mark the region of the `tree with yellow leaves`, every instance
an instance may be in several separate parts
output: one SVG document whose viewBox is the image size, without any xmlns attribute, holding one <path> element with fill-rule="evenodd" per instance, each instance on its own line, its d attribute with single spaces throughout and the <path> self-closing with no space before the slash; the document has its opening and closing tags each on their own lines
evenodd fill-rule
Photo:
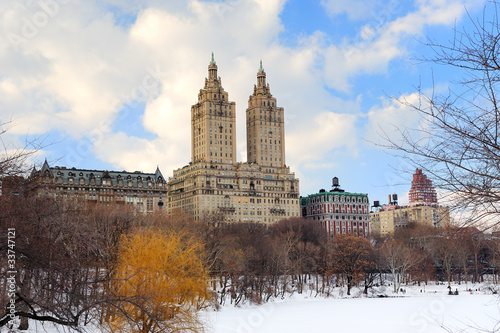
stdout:
<svg viewBox="0 0 500 333">
<path fill-rule="evenodd" d="M 109 326 L 113 332 L 196 332 L 201 331 L 202 327 L 197 317 L 197 311 L 209 300 L 208 285 L 208 273 L 203 259 L 203 247 L 200 242 L 179 232 L 167 232 L 159 230 L 145 230 L 123 237 L 119 248 L 117 264 L 114 271 L 114 278 L 111 284 L 111 300 L 107 315 Z"/>
</svg>

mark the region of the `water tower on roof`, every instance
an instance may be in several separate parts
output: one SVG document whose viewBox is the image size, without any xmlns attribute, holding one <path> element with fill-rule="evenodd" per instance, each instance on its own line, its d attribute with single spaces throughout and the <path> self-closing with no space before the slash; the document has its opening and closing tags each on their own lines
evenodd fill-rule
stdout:
<svg viewBox="0 0 500 333">
<path fill-rule="evenodd" d="M 344 190 L 340 188 L 339 181 L 338 177 L 333 177 L 332 182 L 332 188 L 331 192 L 344 192 Z"/>
</svg>

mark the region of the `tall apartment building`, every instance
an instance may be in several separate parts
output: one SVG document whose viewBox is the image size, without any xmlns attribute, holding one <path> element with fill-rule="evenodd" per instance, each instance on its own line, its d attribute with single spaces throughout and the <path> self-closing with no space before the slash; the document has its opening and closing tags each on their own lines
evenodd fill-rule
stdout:
<svg viewBox="0 0 500 333">
<path fill-rule="evenodd" d="M 328 235 L 332 237 L 336 235 L 352 235 L 368 237 L 370 233 L 369 199 L 367 194 L 353 193 L 346 192 L 338 187 L 338 177 L 333 178 L 333 189 L 327 192 L 323 189 L 316 193 L 301 198 L 301 216 L 307 219 L 319 223 Z"/>
<path fill-rule="evenodd" d="M 410 200 L 409 204 L 400 206 L 393 202 L 380 206 L 376 204 L 376 211 L 370 213 L 370 222 L 372 235 L 384 237 L 394 233 L 395 231 L 408 228 L 411 222 L 421 225 L 432 226 L 438 228 L 447 227 L 450 223 L 450 215 L 448 207 L 439 206 L 438 204 L 436 191 L 430 179 L 423 173 L 421 169 L 416 169 L 409 194 Z"/>
<path fill-rule="evenodd" d="M 248 107 L 246 111 L 247 137 L 247 162 L 254 163 L 266 167 L 274 167 L 281 168 L 285 167 L 285 151 L 284 128 L 284 109 L 277 106 L 276 98 L 271 95 L 269 86 L 266 82 L 266 75 L 261 62 L 259 70 L 257 74 L 257 85 L 254 85 L 254 93 L 249 97 Z"/>
<path fill-rule="evenodd" d="M 31 177 L 37 177 L 38 194 L 53 196 L 56 200 L 68 203 L 73 200 L 84 202 L 108 205 L 116 204 L 129 206 L 138 213 L 147 214 L 163 208 L 167 192 L 166 183 L 158 167 L 155 173 L 97 170 L 90 170 L 61 167 L 50 167 L 46 159 L 40 170 L 33 169 Z"/>
<path fill-rule="evenodd" d="M 414 206 L 420 205 L 431 206 L 438 206 L 437 193 L 433 185 L 431 180 L 427 178 L 426 174 L 423 174 L 422 169 L 416 169 L 413 179 L 411 183 L 411 188 L 409 194 L 409 205 Z"/>
<path fill-rule="evenodd" d="M 178 209 L 192 214 L 195 220 L 202 220 L 209 215 L 218 215 L 228 222 L 256 222 L 270 224 L 289 217 L 299 216 L 299 181 L 285 164 L 284 109 L 277 106 L 277 102 L 270 92 L 269 84 L 266 83 L 266 74 L 261 63 L 253 93 L 249 98 L 246 114 L 247 142 L 247 162 L 236 162 L 236 107 L 222 86 L 221 78 L 217 74 L 218 68 L 212 54 L 208 69 L 208 76 L 203 87 L 198 94 L 198 100 L 191 108 L 191 163 L 174 171 L 168 183 L 168 212 L 172 213 Z"/>
<path fill-rule="evenodd" d="M 227 92 L 223 89 L 220 77 L 217 77 L 217 67 L 212 54 L 212 59 L 208 67 L 208 79 L 205 79 L 205 87 L 199 91 L 197 103 L 191 107 L 191 160 L 193 163 L 202 162 L 207 162 L 225 164 L 231 165 L 236 158 L 236 111 L 235 102 L 229 101 Z"/>
</svg>

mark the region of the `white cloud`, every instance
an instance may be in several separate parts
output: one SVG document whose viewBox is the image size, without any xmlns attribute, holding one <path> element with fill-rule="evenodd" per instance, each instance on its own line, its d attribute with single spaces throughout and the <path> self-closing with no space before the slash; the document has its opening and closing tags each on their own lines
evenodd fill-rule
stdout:
<svg viewBox="0 0 500 333">
<path fill-rule="evenodd" d="M 302 124 L 302 128 L 287 136 L 286 147 L 287 154 L 294 163 L 291 165 L 296 165 L 304 163 L 310 163 L 321 159 L 329 162 L 335 150 L 346 146 L 352 155 L 357 154 L 356 147 L 357 143 L 358 131 L 355 126 L 356 119 L 355 115 L 333 113 L 331 112 L 324 112 L 309 121 Z"/>
<path fill-rule="evenodd" d="M 419 93 L 412 93 L 414 94 L 400 96 L 399 100 L 387 98 L 382 98 L 382 105 L 374 107 L 370 110 L 367 116 L 368 120 L 364 137 L 367 141 L 379 144 L 388 144 L 381 138 L 388 137 L 398 143 L 401 139 L 401 131 L 408 129 L 417 129 L 420 122 L 420 116 L 418 112 L 400 102 L 404 100 L 408 103 L 418 105 L 419 97 Z"/>
<path fill-rule="evenodd" d="M 7 34 L 19 36 L 22 41 L 18 44 L 12 42 L 6 45 L 4 56 L 0 60 L 0 66 L 9 67 L 14 63 L 16 69 L 7 74 L 23 97 L 14 103 L 4 105 L 4 114 L 10 111 L 23 120 L 20 130 L 40 133 L 55 129 L 66 131 L 77 138 L 81 138 L 85 130 L 91 129 L 104 120 L 112 118 L 121 102 L 119 98 L 131 88 L 142 67 L 135 60 L 136 53 L 130 53 L 126 41 L 126 33 L 120 28 L 114 25 L 111 15 L 98 15 L 89 4 L 71 2 L 54 10 L 54 17 L 47 15 L 48 19 L 47 23 L 38 27 L 36 17 L 44 17 L 37 14 L 46 14 L 42 7 L 18 8 L 5 14 L 10 17 L 11 25 L 3 27 Z M 30 34 L 26 33 L 31 25 L 36 29 Z M 91 20 L 92 15 L 98 18 Z"/>
<path fill-rule="evenodd" d="M 169 144 L 169 141 L 160 139 L 148 140 L 136 137 L 130 136 L 122 132 L 112 133 L 103 135 L 102 140 L 95 145 L 94 152 L 100 158 L 107 161 L 116 166 L 117 169 L 122 169 L 133 171 L 154 172 L 158 164 L 163 172 L 166 171 L 168 175 L 172 170 L 174 165 L 176 169 L 181 167 L 187 163 L 190 156 L 177 145 Z M 165 169 L 167 166 L 172 168 L 167 170 Z"/>
<path fill-rule="evenodd" d="M 430 110 L 429 99 L 425 96 L 430 96 L 443 93 L 447 93 L 449 88 L 448 84 L 440 84 L 430 89 L 424 90 L 421 92 L 408 93 L 392 97 L 382 97 L 380 105 L 372 107 L 366 115 L 367 121 L 364 134 L 362 135 L 364 139 L 370 142 L 383 145 L 388 143 L 384 138 L 389 138 L 394 142 L 399 143 L 402 139 L 402 132 L 411 133 L 411 137 L 416 140 L 422 139 L 427 137 L 426 131 L 429 125 L 422 113 L 418 112 L 416 108 L 423 110 Z"/>
<path fill-rule="evenodd" d="M 14 128 L 14 134 L 43 133 L 53 130 L 64 132 L 78 140 L 97 130 L 102 140 L 91 141 L 93 152 L 100 158 L 120 169 L 149 171 L 159 163 L 165 175 L 190 161 L 190 106 L 196 102 L 198 90 L 203 87 L 210 55 L 214 51 L 223 85 L 232 100 L 236 101 L 238 153 L 244 161 L 246 148 L 244 114 L 249 96 L 253 90 L 259 59 L 263 61 L 271 91 L 285 109 L 287 159 L 292 168 L 328 168 L 334 166 L 333 151 L 341 148 L 346 153 L 355 156 L 358 148 L 356 138 L 359 133 L 356 122 L 361 112 L 361 101 L 336 97 L 324 86 L 349 93 L 353 78 L 361 74 L 384 73 L 390 61 L 405 54 L 400 42 L 404 37 L 418 35 L 426 24 L 447 24 L 455 16 L 461 15 L 460 6 L 453 2 L 420 2 L 418 11 L 401 18 L 389 15 L 381 26 L 365 26 L 360 33 L 364 38 L 339 45 L 332 44 L 324 31 L 301 37 L 296 47 L 282 45 L 279 38 L 284 29 L 280 16 L 285 2 L 281 0 L 239 0 L 216 2 L 196 0 L 152 1 L 74 1 L 60 6 L 57 12 L 28 39 L 23 34 L 26 25 L 41 9 L 35 1 L 30 8 L 0 4 L 1 28 L 4 36 L 17 35 L 24 39 L 18 44 L 5 37 L 0 43 L 0 64 L 3 72 L 0 78 L 0 119 L 8 119 L 13 115 L 19 125 Z M 129 110 L 125 107 L 130 100 L 146 104 L 142 115 L 133 117 L 154 139 L 146 139 L 138 133 L 113 132 L 111 124 Z M 331 13 L 347 12 L 354 17 L 359 12 L 377 11 L 378 2 L 367 2 L 323 1 Z M 402 111 L 395 106 L 386 105 L 371 112 L 385 118 Z M 129 24 L 119 24 L 124 17 L 129 17 Z"/>
<path fill-rule="evenodd" d="M 420 37 L 424 33 L 426 26 L 443 25 L 451 25 L 465 13 L 466 8 L 475 7 L 480 1 L 476 0 L 452 1 L 443 0 L 437 1 L 421 1 L 416 2 L 417 9 L 399 18 L 398 4 L 388 3 L 388 11 L 384 15 L 375 17 L 361 28 L 357 39 L 346 42 L 342 45 L 328 45 L 320 51 L 325 60 L 324 75 L 325 82 L 328 86 L 337 90 L 347 92 L 351 90 L 352 79 L 362 74 L 385 74 L 392 60 L 406 56 L 408 52 L 404 46 L 404 41 L 408 38 Z M 361 1 L 355 5 L 342 2 L 332 1 L 328 5 L 348 7 L 354 11 L 358 10 L 357 6 L 367 6 L 367 2 Z"/>
</svg>

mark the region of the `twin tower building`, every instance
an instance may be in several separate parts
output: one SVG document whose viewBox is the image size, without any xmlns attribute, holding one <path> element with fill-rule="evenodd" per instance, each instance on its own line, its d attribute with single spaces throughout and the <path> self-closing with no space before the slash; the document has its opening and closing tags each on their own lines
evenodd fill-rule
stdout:
<svg viewBox="0 0 500 333">
<path fill-rule="evenodd" d="M 191 213 L 195 220 L 202 220 L 213 215 L 227 222 L 246 222 L 273 223 L 285 218 L 300 216 L 299 193 L 299 181 L 286 165 L 285 154 L 284 108 L 277 106 L 276 98 L 272 96 L 269 86 L 266 82 L 266 74 L 261 63 L 257 75 L 257 82 L 249 99 L 246 114 L 247 148 L 247 162 L 237 162 L 236 141 L 236 109 L 235 102 L 230 101 L 227 92 L 223 89 L 220 78 L 217 74 L 217 66 L 212 53 L 212 59 L 208 67 L 208 77 L 203 88 L 199 91 L 197 103 L 191 106 L 191 162 L 186 166 L 175 171 L 167 184 L 167 208 L 169 213 L 181 210 Z"/>
</svg>

